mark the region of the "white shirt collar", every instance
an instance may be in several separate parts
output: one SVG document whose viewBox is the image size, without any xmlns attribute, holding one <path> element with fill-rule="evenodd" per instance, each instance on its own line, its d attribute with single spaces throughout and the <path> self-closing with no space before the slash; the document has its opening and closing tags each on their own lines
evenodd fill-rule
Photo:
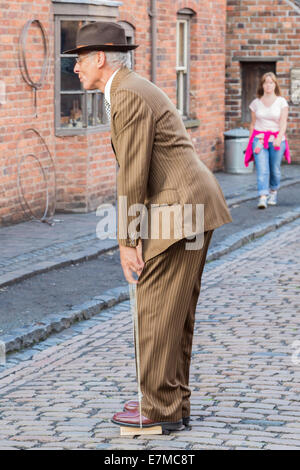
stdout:
<svg viewBox="0 0 300 470">
<path fill-rule="evenodd" d="M 110 105 L 110 94 L 111 86 L 113 79 L 116 74 L 120 69 L 118 68 L 111 76 L 107 82 L 105 86 L 105 90 L 104 92 L 105 98 Z"/>
</svg>

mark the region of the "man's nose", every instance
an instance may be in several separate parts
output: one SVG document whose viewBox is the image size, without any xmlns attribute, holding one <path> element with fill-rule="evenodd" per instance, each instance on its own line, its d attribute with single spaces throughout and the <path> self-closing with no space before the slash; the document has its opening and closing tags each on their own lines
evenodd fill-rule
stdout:
<svg viewBox="0 0 300 470">
<path fill-rule="evenodd" d="M 74 72 L 76 73 L 79 73 L 79 65 L 76 61 L 74 68 Z"/>
</svg>

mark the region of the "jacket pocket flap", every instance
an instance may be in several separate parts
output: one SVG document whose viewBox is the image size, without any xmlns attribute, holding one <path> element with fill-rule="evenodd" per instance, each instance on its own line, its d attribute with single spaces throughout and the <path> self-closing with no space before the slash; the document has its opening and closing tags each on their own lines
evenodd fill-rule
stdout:
<svg viewBox="0 0 300 470">
<path fill-rule="evenodd" d="M 150 206 L 151 204 L 166 205 L 171 205 L 180 203 L 180 198 L 178 193 L 176 189 L 166 189 L 162 191 L 161 191 L 148 199 L 145 201 L 145 205 Z"/>
</svg>

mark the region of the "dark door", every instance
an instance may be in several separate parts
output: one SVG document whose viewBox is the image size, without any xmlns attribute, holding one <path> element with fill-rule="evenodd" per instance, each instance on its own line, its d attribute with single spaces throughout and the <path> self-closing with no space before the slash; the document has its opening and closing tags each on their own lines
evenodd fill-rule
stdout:
<svg viewBox="0 0 300 470">
<path fill-rule="evenodd" d="M 243 124 L 251 122 L 251 112 L 249 108 L 251 101 L 257 97 L 256 94 L 260 79 L 265 73 L 270 72 L 276 73 L 276 62 L 241 62 L 242 80 L 242 118 Z"/>
</svg>

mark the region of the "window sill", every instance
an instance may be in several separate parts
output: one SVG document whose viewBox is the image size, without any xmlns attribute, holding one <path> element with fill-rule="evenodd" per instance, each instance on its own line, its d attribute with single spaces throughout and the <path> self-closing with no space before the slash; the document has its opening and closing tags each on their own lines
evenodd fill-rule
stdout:
<svg viewBox="0 0 300 470">
<path fill-rule="evenodd" d="M 84 135 L 95 134 L 101 132 L 109 132 L 110 130 L 110 126 L 111 125 L 107 124 L 106 125 L 102 125 L 100 126 L 87 128 L 69 129 L 56 129 L 55 134 L 56 137 L 71 136 Z M 196 119 L 187 119 L 183 121 L 186 128 L 192 128 L 199 127 L 200 123 L 200 120 Z"/>
<path fill-rule="evenodd" d="M 192 128 L 199 127 L 200 125 L 200 120 L 198 119 L 185 119 L 187 120 L 183 120 L 184 124 L 186 128 Z"/>
<path fill-rule="evenodd" d="M 123 3 L 119 1 L 109 0 L 52 0 L 53 3 L 70 3 L 89 4 L 109 6 L 121 6 L 124 4 Z"/>
<path fill-rule="evenodd" d="M 106 132 L 110 131 L 110 126 L 109 124 L 105 124 L 100 126 L 87 128 L 70 129 L 66 129 L 60 128 L 61 129 L 56 129 L 55 134 L 55 136 L 59 137 L 68 136 L 78 136 L 85 135 L 94 134 L 102 132 Z"/>
</svg>

